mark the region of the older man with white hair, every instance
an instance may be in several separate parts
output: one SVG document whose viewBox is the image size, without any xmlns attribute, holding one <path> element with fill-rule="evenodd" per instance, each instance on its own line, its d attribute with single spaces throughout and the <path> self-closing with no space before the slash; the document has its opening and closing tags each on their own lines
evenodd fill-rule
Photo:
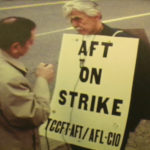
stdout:
<svg viewBox="0 0 150 150">
<path fill-rule="evenodd" d="M 127 143 L 127 139 L 129 138 L 129 133 L 134 131 L 140 121 L 140 120 L 145 119 L 149 120 L 150 118 L 150 92 L 149 94 L 150 88 L 150 68 L 149 70 L 150 62 L 150 51 L 146 44 L 140 39 L 139 43 L 137 60 L 135 73 L 133 85 L 131 101 L 128 118 L 125 131 L 123 142 L 120 150 L 124 150 Z M 102 22 L 102 16 L 99 5 L 95 1 L 87 0 L 70 0 L 72 1 L 67 1 L 63 7 L 63 10 L 65 17 L 69 19 L 72 25 L 77 31 L 79 34 L 86 35 L 104 35 L 108 36 L 127 37 L 135 37 L 121 29 L 113 28 L 112 28 L 108 26 Z M 86 150 L 86 148 L 82 148 L 78 146 L 72 145 L 71 144 L 72 149 L 75 150 Z M 137 144 L 133 143 L 134 147 Z"/>
</svg>

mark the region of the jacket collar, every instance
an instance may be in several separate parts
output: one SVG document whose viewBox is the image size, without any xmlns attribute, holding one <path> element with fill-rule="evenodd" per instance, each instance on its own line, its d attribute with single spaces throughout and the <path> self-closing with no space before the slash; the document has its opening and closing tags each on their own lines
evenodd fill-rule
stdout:
<svg viewBox="0 0 150 150">
<path fill-rule="evenodd" d="M 112 28 L 108 26 L 105 24 L 103 24 L 103 28 L 104 26 L 103 30 L 98 34 L 103 35 L 111 36 L 119 29 Z"/>
<path fill-rule="evenodd" d="M 1 58 L 14 67 L 20 71 L 25 75 L 27 72 L 27 68 L 24 66 L 25 65 L 16 59 L 12 57 L 6 52 L 5 51 L 0 49 L 0 58 Z"/>
</svg>

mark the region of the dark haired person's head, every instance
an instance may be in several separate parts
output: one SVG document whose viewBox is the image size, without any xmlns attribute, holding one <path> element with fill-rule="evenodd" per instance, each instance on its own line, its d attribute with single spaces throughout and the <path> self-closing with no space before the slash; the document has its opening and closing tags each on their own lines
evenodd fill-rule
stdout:
<svg viewBox="0 0 150 150">
<path fill-rule="evenodd" d="M 25 18 L 21 17 L 17 17 L 13 16 L 11 17 L 5 18 L 1 20 L 0 21 L 0 47 L 3 51 L 4 50 L 14 57 L 17 58 L 23 55 L 28 51 L 30 47 L 33 43 L 34 41 L 34 37 L 35 33 L 36 25 L 32 20 Z"/>
</svg>

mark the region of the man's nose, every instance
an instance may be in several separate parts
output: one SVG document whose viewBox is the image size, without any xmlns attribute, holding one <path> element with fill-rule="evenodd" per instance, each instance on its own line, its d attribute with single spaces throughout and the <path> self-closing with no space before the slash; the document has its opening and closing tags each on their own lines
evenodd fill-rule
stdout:
<svg viewBox="0 0 150 150">
<path fill-rule="evenodd" d="M 79 27 L 79 22 L 77 21 L 73 21 L 71 22 L 73 27 Z"/>
</svg>

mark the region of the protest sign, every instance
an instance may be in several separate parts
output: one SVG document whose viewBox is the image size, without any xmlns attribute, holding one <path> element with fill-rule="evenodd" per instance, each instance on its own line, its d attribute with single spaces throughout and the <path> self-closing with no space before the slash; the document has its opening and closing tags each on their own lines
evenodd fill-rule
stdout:
<svg viewBox="0 0 150 150">
<path fill-rule="evenodd" d="M 92 149 L 101 150 L 119 150 L 123 139 L 129 109 L 132 90 L 137 53 L 138 45 L 138 39 L 134 38 L 116 37 L 93 35 L 86 36 L 73 34 L 64 34 L 63 38 L 58 67 L 56 83 L 51 105 L 51 114 L 48 120 L 49 121 L 40 127 L 40 132 L 43 136 L 46 128 L 48 137 L 58 140 L 78 145 Z"/>
</svg>

